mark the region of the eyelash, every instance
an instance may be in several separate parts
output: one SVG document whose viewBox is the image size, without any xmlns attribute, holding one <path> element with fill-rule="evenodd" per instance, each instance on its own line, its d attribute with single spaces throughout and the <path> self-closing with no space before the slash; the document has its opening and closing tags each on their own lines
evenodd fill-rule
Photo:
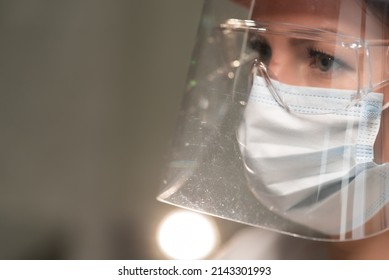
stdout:
<svg viewBox="0 0 389 280">
<path fill-rule="evenodd" d="M 316 59 L 321 58 L 325 58 L 332 62 L 331 68 L 333 68 L 336 70 L 354 70 L 352 67 L 342 60 L 333 56 L 318 48 L 314 46 L 307 46 L 305 51 L 307 58 L 310 62 L 311 67 L 317 68 L 317 65 L 314 64 L 317 63 Z M 258 53 L 265 61 L 271 59 L 272 52 L 271 48 L 264 37 L 254 36 L 250 38 L 249 43 L 250 48 Z M 328 74 L 328 71 L 322 71 L 322 74 Z"/>
<path fill-rule="evenodd" d="M 327 53 L 326 52 L 314 47 L 307 47 L 306 49 L 308 56 L 309 59 L 314 59 L 318 57 L 318 56 L 322 56 L 327 58 L 333 62 L 333 64 L 338 65 L 338 68 L 346 69 L 350 69 L 351 67 L 346 63 L 340 59 L 336 58 L 333 56 Z"/>
<path fill-rule="evenodd" d="M 310 58 L 312 58 L 319 55 L 325 56 L 335 61 L 335 58 L 331 55 L 315 47 L 307 47 L 306 50 L 309 57 Z"/>
</svg>

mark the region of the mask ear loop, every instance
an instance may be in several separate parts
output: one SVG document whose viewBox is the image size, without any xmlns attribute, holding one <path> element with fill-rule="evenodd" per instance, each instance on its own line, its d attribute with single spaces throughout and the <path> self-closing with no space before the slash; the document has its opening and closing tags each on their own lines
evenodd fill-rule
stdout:
<svg viewBox="0 0 389 280">
<path fill-rule="evenodd" d="M 258 75 L 258 70 L 259 72 L 261 77 L 263 77 L 270 92 L 278 104 L 288 112 L 290 112 L 291 111 L 289 107 L 285 102 L 283 98 L 277 91 L 274 87 L 272 82 L 267 68 L 265 64 L 257 59 L 256 58 L 253 64 L 253 71 L 252 69 L 253 77 L 253 82 L 254 80 L 255 75 Z"/>
</svg>

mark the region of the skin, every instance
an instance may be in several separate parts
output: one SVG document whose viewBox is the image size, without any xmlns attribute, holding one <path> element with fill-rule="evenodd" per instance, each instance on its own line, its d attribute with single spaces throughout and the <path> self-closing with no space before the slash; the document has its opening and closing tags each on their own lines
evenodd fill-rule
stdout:
<svg viewBox="0 0 389 280">
<path fill-rule="evenodd" d="M 387 246 L 389 243 L 389 231 L 379 234 L 376 236 L 361 240 L 356 241 L 342 242 L 333 243 L 329 244 L 329 249 L 331 259 L 348 260 L 389 260 L 389 252 Z"/>
<path fill-rule="evenodd" d="M 361 9 L 361 3 L 354 0 L 296 0 L 292 1 L 278 0 L 267 1 L 265 0 L 259 0 L 254 8 L 253 19 L 264 21 L 289 23 L 323 29 L 328 29 L 350 35 L 355 37 L 367 39 L 378 39 L 389 38 L 385 33 L 389 30 L 382 32 L 382 24 L 370 11 Z M 357 241 L 340 242 L 328 243 L 330 250 L 331 257 L 335 259 L 389 259 L 389 251 L 384 244 L 389 244 L 389 230 L 373 237 Z M 278 39 L 272 43 L 272 56 L 268 66 L 275 75 L 283 82 L 293 84 L 304 84 L 301 78 L 297 76 L 296 71 L 291 71 L 291 66 L 294 62 L 292 58 L 288 56 L 290 45 L 286 40 Z M 376 162 L 389 162 L 389 132 L 381 127 L 376 143 L 375 150 L 379 152 L 376 155 Z M 373 225 L 377 225 L 384 216 L 382 211 L 366 225 L 366 229 Z M 384 103 L 389 102 L 389 87 L 379 89 L 379 92 L 384 93 Z M 389 108 L 382 115 L 383 123 L 389 124 Z M 379 61 L 372 62 L 376 70 L 381 64 L 382 58 L 378 55 L 374 58 Z M 378 80 L 382 79 L 382 71 L 375 71 L 373 79 Z M 342 21 L 339 23 L 339 15 L 341 15 Z M 361 26 L 367 26 L 363 30 Z"/>
</svg>

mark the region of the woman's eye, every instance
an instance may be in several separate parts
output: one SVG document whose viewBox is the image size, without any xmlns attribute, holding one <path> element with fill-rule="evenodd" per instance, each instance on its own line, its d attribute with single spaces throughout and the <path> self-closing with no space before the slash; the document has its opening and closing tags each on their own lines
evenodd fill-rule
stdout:
<svg viewBox="0 0 389 280">
<path fill-rule="evenodd" d="M 316 68 L 322 72 L 327 72 L 332 71 L 340 67 L 343 64 L 332 56 L 325 53 L 321 51 L 313 49 L 309 49 L 308 52 L 310 60 L 310 65 L 312 68 Z"/>
<path fill-rule="evenodd" d="M 320 55 L 316 57 L 315 66 L 321 71 L 326 72 L 332 69 L 334 62 L 334 58 L 329 56 L 324 55 Z"/>
<path fill-rule="evenodd" d="M 258 36 L 254 36 L 249 39 L 249 44 L 251 48 L 252 49 L 258 53 L 258 59 L 263 62 L 266 63 L 270 61 L 272 55 L 272 51 L 271 48 L 267 42 L 265 38 Z"/>
</svg>

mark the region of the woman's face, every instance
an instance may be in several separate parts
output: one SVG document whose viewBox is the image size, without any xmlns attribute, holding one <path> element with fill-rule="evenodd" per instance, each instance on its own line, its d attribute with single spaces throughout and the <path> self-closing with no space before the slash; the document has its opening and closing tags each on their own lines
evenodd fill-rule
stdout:
<svg viewBox="0 0 389 280">
<path fill-rule="evenodd" d="M 343 39 L 335 37 L 333 42 L 326 41 L 320 42 L 296 39 L 291 37 L 276 35 L 260 35 L 251 39 L 252 46 L 259 54 L 260 59 L 265 63 L 273 77 L 284 83 L 302 86 L 309 86 L 333 89 L 355 89 L 359 86 L 364 88 L 388 78 L 385 64 L 387 51 L 384 47 L 376 47 L 361 51 L 348 47 L 343 47 L 341 43 Z M 292 1 L 278 0 L 257 0 L 253 12 L 253 20 L 278 23 L 288 23 L 312 28 L 325 30 L 365 40 L 382 39 L 388 38 L 388 30 L 370 9 L 364 7 L 363 1 L 349 0 L 296 0 Z M 376 141 L 376 162 L 389 162 L 389 131 L 384 131 L 382 127 Z M 389 102 L 389 87 L 377 89 L 377 92 L 384 93 L 384 103 Z M 389 122 L 389 112 L 383 112 L 383 126 Z"/>
</svg>

